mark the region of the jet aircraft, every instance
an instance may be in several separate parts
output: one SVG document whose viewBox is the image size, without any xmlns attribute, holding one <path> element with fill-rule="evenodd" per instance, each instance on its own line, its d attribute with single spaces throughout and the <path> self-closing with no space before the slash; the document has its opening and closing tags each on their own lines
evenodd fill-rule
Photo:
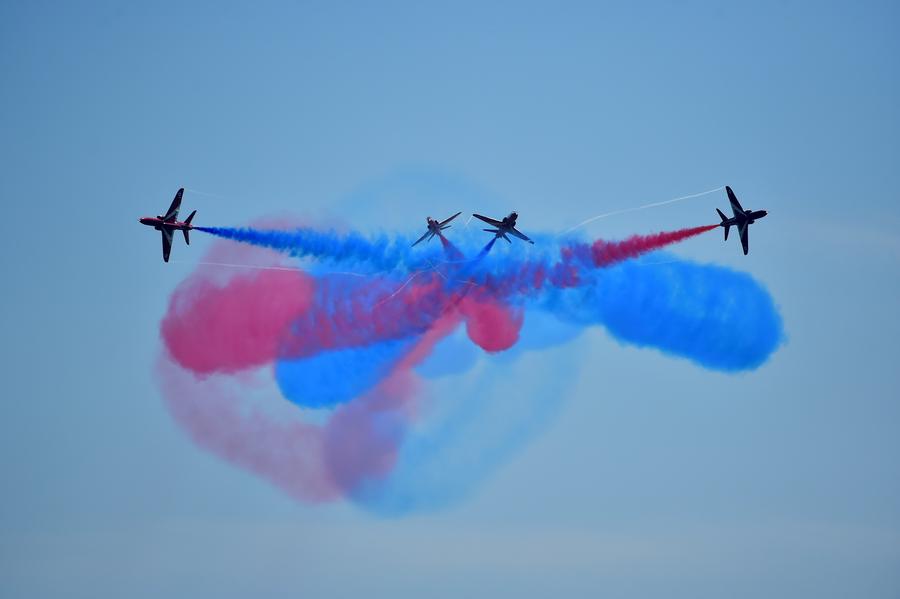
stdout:
<svg viewBox="0 0 900 599">
<path fill-rule="evenodd" d="M 534 242 L 515 228 L 516 222 L 518 216 L 516 212 L 512 212 L 500 221 L 478 214 L 473 214 L 473 216 L 495 227 L 494 229 L 483 229 L 485 232 L 494 233 L 495 238 L 502 238 L 511 244 L 511 240 L 506 236 L 509 234 L 529 243 L 534 244 Z"/>
<path fill-rule="evenodd" d="M 441 231 L 450 227 L 450 222 L 462 213 L 457 211 L 457 213 L 443 221 L 438 221 L 431 218 L 430 216 L 426 218 L 427 226 L 427 232 L 411 245 L 414 246 L 423 241 L 430 241 L 435 235 L 441 235 Z"/>
<path fill-rule="evenodd" d="M 736 196 L 730 187 L 726 186 L 726 190 L 731 206 L 733 214 L 733 218 L 728 218 L 717 208 L 716 210 L 721 219 L 720 226 L 724 227 L 724 237 L 727 241 L 730 226 L 737 225 L 744 255 L 748 255 L 748 233 L 749 225 L 754 223 L 757 220 L 766 216 L 768 211 L 762 210 L 753 211 L 743 209 Z"/>
<path fill-rule="evenodd" d="M 177 192 L 168 210 L 165 214 L 154 217 L 143 217 L 139 219 L 140 223 L 152 227 L 161 232 L 163 258 L 165 262 L 168 262 L 172 244 L 174 231 L 181 230 L 183 234 L 186 244 L 190 243 L 189 236 L 189 232 L 193 227 L 191 223 L 196 213 L 196 209 L 191 213 L 186 220 L 182 222 L 177 220 L 184 190 L 182 187 Z"/>
</svg>

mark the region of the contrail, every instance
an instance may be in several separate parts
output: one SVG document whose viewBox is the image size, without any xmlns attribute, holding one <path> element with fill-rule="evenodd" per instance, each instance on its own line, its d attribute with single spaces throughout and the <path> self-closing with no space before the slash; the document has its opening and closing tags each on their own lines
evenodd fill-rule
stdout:
<svg viewBox="0 0 900 599">
<path fill-rule="evenodd" d="M 392 293 L 383 299 L 372 306 L 373 309 L 383 304 L 391 299 L 395 297 L 405 288 L 417 277 L 423 273 L 428 271 L 414 271 L 408 279 L 398 288 Z M 447 278 L 442 275 L 440 276 Z"/>
<path fill-rule="evenodd" d="M 246 269 L 263 270 L 294 271 L 304 272 L 299 268 L 289 267 L 267 266 L 254 265 L 204 261 L 195 262 L 180 260 L 171 260 L 172 263 L 191 265 L 210 266 L 214 266 Z M 346 273 L 349 274 L 357 274 L 355 273 Z"/>
<path fill-rule="evenodd" d="M 562 236 L 572 232 L 590 223 L 603 218 L 642 210 L 665 205 L 677 202 L 710 194 L 719 191 L 724 190 L 725 186 L 719 186 L 717 188 L 694 194 L 679 197 L 665 201 L 652 203 L 636 207 L 618 210 L 598 215 L 590 218 L 562 232 L 559 236 Z"/>
</svg>

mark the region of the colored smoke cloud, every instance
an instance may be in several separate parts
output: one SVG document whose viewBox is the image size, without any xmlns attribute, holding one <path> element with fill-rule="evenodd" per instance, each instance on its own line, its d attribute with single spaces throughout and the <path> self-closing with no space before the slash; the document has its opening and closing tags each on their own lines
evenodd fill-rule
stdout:
<svg viewBox="0 0 900 599">
<path fill-rule="evenodd" d="M 500 248 L 476 238 L 412 248 L 406 237 L 347 235 L 305 227 L 288 230 L 199 228 L 223 239 L 247 244 L 229 248 L 235 261 L 243 251 L 254 252 L 260 268 L 227 272 L 210 269 L 194 271 L 174 292 L 160 329 L 165 350 L 158 365 L 163 394 L 175 419 L 201 447 L 264 478 L 299 500 L 316 502 L 346 499 L 375 512 L 395 515 L 444 506 L 463 497 L 547 422 L 563 397 L 557 385 L 541 386 L 542 368 L 568 372 L 577 367 L 570 358 L 550 358 L 587 327 L 600 326 L 622 343 L 653 349 L 709 369 L 732 372 L 757 368 L 775 351 L 783 338 L 781 318 L 767 290 L 749 275 L 722 267 L 675 260 L 648 268 L 639 258 L 716 227 L 712 225 L 614 241 L 538 238 L 536 249 Z M 530 364 L 525 374 L 535 377 L 513 404 L 504 404 L 477 365 L 497 354 Z M 429 389 L 429 377 L 454 377 L 454 385 L 471 388 L 454 402 L 434 402 Z M 302 259 L 297 269 L 283 270 L 284 260 Z M 260 248 L 266 248 L 266 262 L 258 262 Z M 502 361 L 494 369 L 516 367 Z"/>
</svg>

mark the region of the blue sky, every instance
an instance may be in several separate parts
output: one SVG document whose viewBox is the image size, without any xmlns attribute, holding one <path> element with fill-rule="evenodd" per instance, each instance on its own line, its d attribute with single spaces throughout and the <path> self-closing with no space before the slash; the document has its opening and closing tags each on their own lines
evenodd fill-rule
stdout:
<svg viewBox="0 0 900 599">
<path fill-rule="evenodd" d="M 0 461 L 5 478 L 0 523 L 0 593 L 4 596 L 316 596 L 458 596 L 757 597 L 896 597 L 900 589 L 900 453 L 897 358 L 900 227 L 900 76 L 897 4 L 888 2 L 640 3 L 372 3 L 158 4 L 5 2 L 0 9 L 0 193 L 10 222 L 2 239 L 3 410 Z M 458 504 L 433 514 L 386 520 L 346 505 L 307 507 L 195 447 L 169 417 L 153 380 L 160 320 L 169 294 L 211 242 L 199 234 L 190 249 L 177 242 L 170 265 L 159 260 L 159 240 L 135 221 L 165 208 L 177 186 L 191 188 L 184 200 L 203 224 L 228 225 L 285 212 L 341 220 L 364 231 L 420 229 L 423 217 L 488 206 L 515 210 L 546 231 L 561 230 L 593 215 L 715 188 L 728 182 L 749 207 L 769 209 L 769 217 L 754 227 L 749 257 L 711 232 L 675 248 L 677 255 L 747 271 L 768 287 L 782 312 L 789 341 L 760 370 L 740 375 L 717 374 L 655 352 L 620 346 L 598 328 L 574 342 L 585 357 L 567 384 L 565 403 L 543 432 Z M 714 222 L 725 197 L 713 195 L 594 222 L 587 232 L 609 238 Z M 378 202 L 361 202 L 397 180 L 413 180 L 417 194 L 380 194 Z M 473 193 L 449 202 L 440 177 L 467 182 Z M 498 361 L 496 370 L 513 381 L 522 367 Z"/>
</svg>

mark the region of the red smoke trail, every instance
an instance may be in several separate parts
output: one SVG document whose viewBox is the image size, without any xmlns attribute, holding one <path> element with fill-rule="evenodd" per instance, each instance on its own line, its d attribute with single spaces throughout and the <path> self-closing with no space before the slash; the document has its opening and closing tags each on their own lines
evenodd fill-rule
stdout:
<svg viewBox="0 0 900 599">
<path fill-rule="evenodd" d="M 711 230 L 720 225 L 710 225 L 648 235 L 636 235 L 621 241 L 613 241 L 597 240 L 591 246 L 591 253 L 594 264 L 598 267 L 604 267 L 628 259 L 637 257 L 645 253 L 660 249 L 668 245 L 682 241 L 689 238 Z"/>
<path fill-rule="evenodd" d="M 714 229 L 720 225 L 703 226 L 647 235 L 636 235 L 621 241 L 598 240 L 590 244 L 583 243 L 566 246 L 560 250 L 561 259 L 553 264 L 523 262 L 513 271 L 505 272 L 500 276 L 487 275 L 472 296 L 500 299 L 537 292 L 547 286 L 561 288 L 577 287 L 582 281 L 581 271 L 585 268 L 604 268 L 626 260 L 631 259 Z"/>
<path fill-rule="evenodd" d="M 363 346 L 376 341 L 397 340 L 428 331 L 437 319 L 457 302 L 457 295 L 446 290 L 444 281 L 437 274 L 422 272 L 399 288 L 397 280 L 378 280 L 348 291 L 338 288 L 332 294 L 330 289 L 323 288 L 314 306 L 294 322 L 289 336 L 285 338 L 279 350 L 279 358 L 299 358 L 316 354 L 321 351 Z"/>
</svg>

